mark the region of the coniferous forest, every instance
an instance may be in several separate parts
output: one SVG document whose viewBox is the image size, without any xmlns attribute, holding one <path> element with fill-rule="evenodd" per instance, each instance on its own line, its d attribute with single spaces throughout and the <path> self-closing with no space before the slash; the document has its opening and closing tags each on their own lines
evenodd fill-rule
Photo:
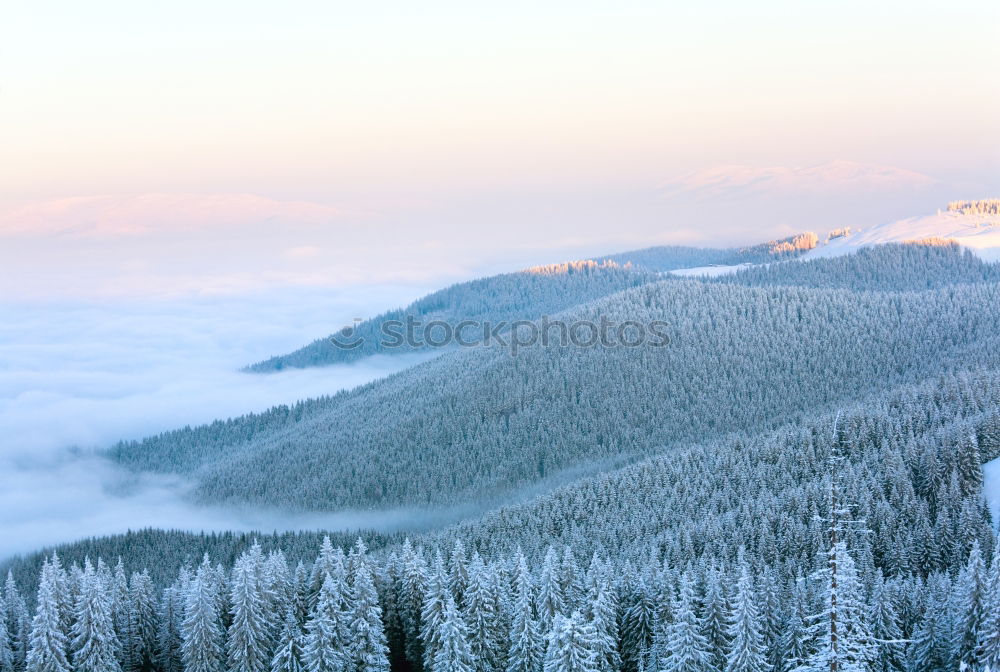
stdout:
<svg viewBox="0 0 1000 672">
<path fill-rule="evenodd" d="M 461 502 L 478 502 L 479 509 L 411 531 L 209 535 L 151 529 L 89 540 L 9 560 L 0 605 L 0 669 L 4 672 L 279 672 L 814 672 L 819 670 L 924 672 L 997 669 L 1000 664 L 1000 544 L 984 492 L 983 464 L 1000 456 L 1000 300 L 997 268 L 954 245 L 883 245 L 848 256 L 800 262 L 785 256 L 816 245 L 815 236 L 750 248 L 785 259 L 714 278 L 681 279 L 648 269 L 663 247 L 622 260 L 565 264 L 455 287 L 413 305 L 421 315 L 535 317 L 557 310 L 566 319 L 626 318 L 668 324 L 669 345 L 626 348 L 577 348 L 531 343 L 514 355 L 499 346 L 447 350 L 430 361 L 350 392 L 113 446 L 107 454 L 130 470 L 182 474 L 196 482 L 194 501 L 263 504 L 309 510 L 410 508 L 427 513 Z M 322 357 L 293 355 L 297 366 L 329 363 Z M 491 297 L 511 297 L 524 278 L 523 295 L 498 307 Z"/>
</svg>

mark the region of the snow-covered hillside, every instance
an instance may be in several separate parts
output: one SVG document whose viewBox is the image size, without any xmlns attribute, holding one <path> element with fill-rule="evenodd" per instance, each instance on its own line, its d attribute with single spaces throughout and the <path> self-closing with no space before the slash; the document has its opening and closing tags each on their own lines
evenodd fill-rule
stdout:
<svg viewBox="0 0 1000 672">
<path fill-rule="evenodd" d="M 862 247 L 880 244 L 939 238 L 952 240 L 970 249 L 987 262 L 1000 261 L 1000 214 L 965 214 L 948 211 L 929 216 L 909 218 L 876 226 L 844 236 L 835 238 L 803 255 L 800 259 L 805 260 L 849 254 Z"/>
<path fill-rule="evenodd" d="M 733 273 L 743 268 L 747 268 L 753 266 L 753 264 L 741 264 L 737 265 L 717 265 L 687 268 L 669 271 L 669 274 L 686 277 L 716 277 Z"/>
<path fill-rule="evenodd" d="M 988 502 L 995 521 L 1000 515 L 1000 457 L 983 465 L 984 481 L 984 495 Z"/>
</svg>

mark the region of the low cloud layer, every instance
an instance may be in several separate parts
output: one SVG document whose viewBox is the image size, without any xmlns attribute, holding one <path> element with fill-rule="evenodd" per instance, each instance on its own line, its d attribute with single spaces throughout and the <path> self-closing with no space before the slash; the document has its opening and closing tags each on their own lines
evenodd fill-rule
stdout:
<svg viewBox="0 0 1000 672">
<path fill-rule="evenodd" d="M 161 193 L 89 196 L 0 205 L 0 297 L 48 299 L 55 297 L 161 296 L 238 293 L 276 287 L 362 286 L 373 281 L 438 285 L 482 274 L 663 244 L 682 244 L 722 247 L 755 243 L 810 229 L 819 233 L 849 225 L 855 229 L 934 212 L 949 200 L 984 196 L 984 185 L 955 184 L 899 167 L 838 160 L 807 167 L 731 165 L 704 169 L 665 183 L 578 184 L 539 190 L 521 189 L 400 194 L 391 200 L 360 196 L 329 203 L 281 200 L 256 195 Z"/>
<path fill-rule="evenodd" d="M 68 303 L 37 305 L 0 304 L 0 556 L 29 551 L 46 545 L 149 526 L 198 530 L 303 529 L 392 524 L 386 516 L 291 516 L 282 512 L 193 507 L 184 498 L 186 484 L 174 478 L 128 475 L 95 453 L 121 438 L 137 438 L 156 432 L 250 412 L 359 385 L 418 362 L 412 358 L 376 358 L 352 365 L 260 375 L 237 373 L 239 366 L 291 349 L 351 321 L 406 302 L 425 288 L 377 287 L 359 291 L 286 291 L 221 299 L 200 298 L 154 303 Z"/>
</svg>

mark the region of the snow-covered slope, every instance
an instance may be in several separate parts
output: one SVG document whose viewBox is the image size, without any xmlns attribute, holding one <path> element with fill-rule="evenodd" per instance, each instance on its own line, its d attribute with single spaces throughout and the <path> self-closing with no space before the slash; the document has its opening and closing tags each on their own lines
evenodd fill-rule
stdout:
<svg viewBox="0 0 1000 672">
<path fill-rule="evenodd" d="M 987 500 L 995 520 L 1000 514 L 1000 457 L 983 465 L 984 481 L 984 495 Z"/>
<path fill-rule="evenodd" d="M 928 239 L 950 239 L 970 249 L 987 262 L 1000 261 L 1000 214 L 964 214 L 948 211 L 929 216 L 910 218 L 875 226 L 865 230 L 853 232 L 850 236 L 839 237 L 819 246 L 801 257 L 805 260 L 849 254 L 862 247 L 887 243 L 894 243 Z"/>
<path fill-rule="evenodd" d="M 753 264 L 740 264 L 738 265 L 717 265 L 677 269 L 669 271 L 669 274 L 686 277 L 716 277 L 731 274 L 741 269 L 753 266 Z"/>
</svg>

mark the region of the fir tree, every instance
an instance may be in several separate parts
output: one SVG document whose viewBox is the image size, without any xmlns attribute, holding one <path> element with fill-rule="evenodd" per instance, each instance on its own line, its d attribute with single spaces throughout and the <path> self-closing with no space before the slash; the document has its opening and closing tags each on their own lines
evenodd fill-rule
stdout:
<svg viewBox="0 0 1000 672">
<path fill-rule="evenodd" d="M 490 672 L 501 668 L 500 614 L 497 610 L 498 604 L 495 581 L 479 554 L 475 553 L 468 569 L 464 605 L 461 611 L 467 627 L 469 648 L 474 662 L 475 672 Z"/>
<path fill-rule="evenodd" d="M 115 672 L 121 669 L 118 660 L 119 644 L 114 628 L 112 598 L 109 587 L 101 574 L 95 571 L 91 563 L 87 560 L 83 574 L 80 578 L 79 591 L 76 600 L 73 628 L 73 639 L 71 643 L 73 666 L 75 672 Z"/>
<path fill-rule="evenodd" d="M 426 669 L 431 670 L 440 644 L 440 637 L 446 607 L 449 599 L 453 599 L 450 592 L 442 558 L 439 552 L 436 558 L 428 580 L 421 615 L 421 632 L 423 644 L 423 661 Z"/>
<path fill-rule="evenodd" d="M 36 611 L 32 623 L 26 665 L 27 672 L 71 672 L 67 656 L 68 641 L 62 625 L 57 589 L 56 567 L 46 561 L 42 568 L 40 582 L 38 590 Z"/>
<path fill-rule="evenodd" d="M 621 666 L 621 659 L 618 649 L 617 595 L 604 567 L 594 567 L 595 574 L 587 599 L 589 619 L 595 630 L 599 672 L 617 672 Z"/>
<path fill-rule="evenodd" d="M 955 587 L 955 605 L 958 618 L 955 647 L 959 662 L 968 667 L 973 667 L 979 664 L 979 643 L 981 639 L 981 633 L 987 619 L 988 581 L 978 542 L 974 542 L 966 566 L 959 575 Z"/>
<path fill-rule="evenodd" d="M 873 587 L 870 602 L 870 618 L 872 634 L 877 646 L 876 664 L 874 668 L 876 672 L 903 672 L 905 665 L 905 643 L 899 623 L 899 618 L 891 597 L 888 593 L 883 578 L 879 574 Z"/>
<path fill-rule="evenodd" d="M 711 662 L 707 641 L 703 634 L 703 624 L 696 612 L 696 598 L 694 581 L 690 573 L 686 572 L 681 576 L 679 594 L 674 611 L 674 620 L 666 627 L 664 645 L 666 657 L 664 672 L 703 672 L 710 669 Z"/>
<path fill-rule="evenodd" d="M 465 592 L 467 586 L 469 582 L 469 570 L 468 561 L 464 545 L 460 539 L 456 539 L 449 561 L 449 565 L 448 586 L 455 599 L 456 604 L 460 606 L 464 604 Z"/>
<path fill-rule="evenodd" d="M 306 635 L 303 656 L 304 667 L 309 672 L 346 672 L 349 662 L 344 634 L 344 615 L 340 608 L 342 585 L 328 573 L 318 595 L 316 607 L 306 625 Z"/>
<path fill-rule="evenodd" d="M 642 653 L 650 644 L 653 634 L 653 628 L 656 612 L 655 597 L 651 571 L 647 568 L 643 573 L 635 587 L 632 602 L 625 611 L 622 621 L 622 656 L 625 669 L 634 672 L 638 670 Z"/>
<path fill-rule="evenodd" d="M 579 612 L 573 612 L 569 617 L 561 615 L 556 617 L 549 637 L 543 666 L 544 672 L 599 672 L 599 646 L 594 628 Z"/>
<path fill-rule="evenodd" d="M 933 671 L 947 671 L 952 669 L 954 660 L 952 643 L 951 615 L 947 609 L 949 593 L 948 578 L 939 574 L 928 577 L 927 604 L 923 618 L 914 633 L 910 654 L 910 669 L 916 672 Z"/>
<path fill-rule="evenodd" d="M 435 639 L 437 643 L 435 648 L 433 660 L 430 669 L 434 672 L 474 672 L 474 661 L 468 645 L 467 634 L 467 629 L 453 598 L 448 594 Z"/>
<path fill-rule="evenodd" d="M 422 612 L 428 580 L 426 564 L 422 555 L 414 551 L 408 538 L 406 539 L 401 550 L 400 561 L 400 584 L 399 611 L 404 640 L 404 650 L 406 659 L 415 668 L 414 672 L 421 672 L 424 658 Z"/>
<path fill-rule="evenodd" d="M 771 668 L 766 658 L 759 613 L 756 604 L 756 597 L 747 565 L 742 562 L 731 615 L 729 619 L 728 636 L 730 644 L 726 659 L 725 672 L 766 672 Z"/>
<path fill-rule="evenodd" d="M 382 618 L 382 611 L 368 565 L 362 562 L 356 566 L 352 590 L 350 626 L 353 672 L 389 672 L 388 648 Z"/>
<path fill-rule="evenodd" d="M 506 672 L 541 672 L 543 659 L 543 642 L 538 623 L 534 615 L 534 602 L 532 578 L 523 554 L 518 552 L 516 562 L 514 612 L 510 636 L 510 645 L 507 661 Z"/>
<path fill-rule="evenodd" d="M 31 619 L 24 599 L 21 595 L 12 572 L 8 571 L 4 589 L 6 608 L 5 618 L 13 656 L 13 665 L 19 669 L 24 667 L 28 649 L 31 624 Z"/>
<path fill-rule="evenodd" d="M 143 669 L 147 669 L 152 665 L 155 655 L 157 626 L 156 617 L 156 600 L 154 587 L 148 573 L 145 569 L 142 573 L 133 573 L 130 579 L 128 608 L 130 639 L 128 643 L 131 668 L 126 672 L 136 672 Z"/>
<path fill-rule="evenodd" d="M 560 568 L 559 561 L 554 548 L 549 547 L 546 552 L 542 566 L 538 589 L 538 615 L 541 632 L 548 632 L 552 627 L 556 616 L 564 612 L 566 606 L 560 579 Z"/>
<path fill-rule="evenodd" d="M 189 586 L 185 600 L 184 615 L 180 630 L 181 638 L 181 657 L 184 667 L 184 672 L 224 672 L 226 668 L 226 656 L 224 644 L 225 636 L 218 607 L 218 598 L 210 564 L 206 556 Z"/>
<path fill-rule="evenodd" d="M 998 537 L 994 548 L 988 576 L 987 593 L 984 600 L 986 616 L 979 633 L 979 644 L 977 650 L 977 664 L 985 670 L 991 670 L 995 672 L 1000 669 L 1000 537 Z"/>
<path fill-rule="evenodd" d="M 6 598 L 0 592 L 0 672 L 13 672 L 14 666 L 14 653 L 11 644 L 11 638 L 8 631 Z"/>
<path fill-rule="evenodd" d="M 702 618 L 704 626 L 704 632 L 708 645 L 713 669 L 722 670 L 726 668 L 726 653 L 729 649 L 730 643 L 729 627 L 730 609 L 724 589 L 724 578 L 718 570 L 713 567 L 705 574 L 705 591 L 703 603 Z"/>
<path fill-rule="evenodd" d="M 271 650 L 270 618 L 267 612 L 267 600 L 263 592 L 259 570 L 259 546 L 255 545 L 256 553 L 252 550 L 238 559 L 234 566 L 231 581 L 231 604 L 232 622 L 228 629 L 227 636 L 228 667 L 231 672 L 265 672 L 270 668 Z"/>
<path fill-rule="evenodd" d="M 181 631 L 185 613 L 186 599 L 190 581 L 186 570 L 182 570 L 177 581 L 165 590 L 160 602 L 160 608 L 158 620 L 159 624 L 157 636 L 157 654 L 159 668 L 164 672 L 181 672 L 183 666 L 182 659 L 182 638 Z"/>
<path fill-rule="evenodd" d="M 270 667 L 271 672 L 306 672 L 303 662 L 304 656 L 303 643 L 304 637 L 298 623 L 294 608 L 290 607 L 287 612 Z"/>
</svg>

